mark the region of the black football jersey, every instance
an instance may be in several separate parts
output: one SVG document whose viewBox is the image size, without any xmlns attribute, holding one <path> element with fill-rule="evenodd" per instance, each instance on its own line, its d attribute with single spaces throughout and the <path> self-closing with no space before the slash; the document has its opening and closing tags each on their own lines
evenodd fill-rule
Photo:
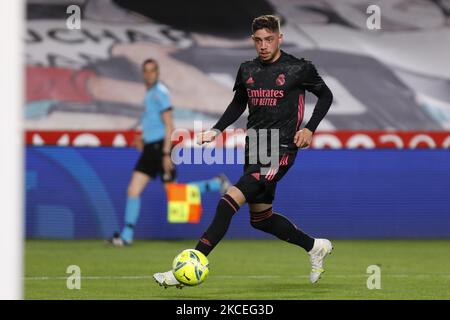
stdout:
<svg viewBox="0 0 450 320">
<path fill-rule="evenodd" d="M 249 110 L 247 129 L 279 129 L 280 144 L 292 145 L 295 134 L 299 129 L 303 119 L 305 106 L 305 89 L 316 94 L 321 91 L 325 84 L 310 61 L 303 59 L 299 59 L 281 50 L 281 56 L 274 62 L 265 64 L 258 58 L 242 63 L 238 72 L 233 90 L 247 96 L 247 103 Z M 314 132 L 321 119 L 317 121 L 312 120 L 305 126 Z"/>
</svg>

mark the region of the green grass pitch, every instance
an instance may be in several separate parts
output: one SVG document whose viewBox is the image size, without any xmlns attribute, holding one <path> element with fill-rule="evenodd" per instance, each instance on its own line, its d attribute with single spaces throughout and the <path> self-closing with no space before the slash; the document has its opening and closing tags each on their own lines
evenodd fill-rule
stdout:
<svg viewBox="0 0 450 320">
<path fill-rule="evenodd" d="M 174 288 L 162 289 L 150 277 L 155 272 L 168 271 L 174 256 L 183 249 L 193 247 L 196 241 L 137 241 L 132 247 L 122 248 L 108 247 L 101 241 L 77 241 L 27 240 L 25 247 L 25 268 L 24 283 L 25 299 L 270 299 L 450 299 L 450 240 L 375 240 L 333 241 L 335 251 L 325 261 L 326 272 L 318 283 L 313 285 L 309 283 L 309 262 L 307 254 L 297 247 L 278 240 L 225 240 L 209 255 L 210 267 L 210 276 L 201 286 L 178 289 Z M 81 270 L 81 290 L 69 290 L 66 286 L 66 270 L 69 265 L 78 265 Z M 366 272 L 369 265 L 379 265 L 381 269 L 381 289 L 369 290 L 366 285 L 369 276 Z"/>
</svg>

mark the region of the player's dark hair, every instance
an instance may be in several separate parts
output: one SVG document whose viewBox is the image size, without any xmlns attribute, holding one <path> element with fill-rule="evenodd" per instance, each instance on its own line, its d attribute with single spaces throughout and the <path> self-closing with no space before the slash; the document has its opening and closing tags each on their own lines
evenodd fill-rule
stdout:
<svg viewBox="0 0 450 320">
<path fill-rule="evenodd" d="M 252 23 L 252 32 L 253 34 L 257 31 L 265 28 L 273 32 L 279 32 L 280 30 L 280 20 L 277 16 L 271 15 L 263 15 L 254 19 Z"/>
<path fill-rule="evenodd" d="M 157 71 L 159 68 L 159 66 L 156 60 L 152 58 L 149 58 L 145 60 L 142 64 L 142 69 L 144 70 L 146 64 L 151 63 L 153 63 L 156 67 Z"/>
</svg>

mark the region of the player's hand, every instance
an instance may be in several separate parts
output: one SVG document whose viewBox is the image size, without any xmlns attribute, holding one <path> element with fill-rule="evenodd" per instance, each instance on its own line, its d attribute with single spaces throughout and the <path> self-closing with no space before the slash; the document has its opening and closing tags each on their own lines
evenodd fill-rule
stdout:
<svg viewBox="0 0 450 320">
<path fill-rule="evenodd" d="M 143 151 L 144 147 L 144 143 L 143 139 L 141 135 L 135 135 L 134 141 L 133 144 L 136 148 L 138 150 L 141 152 Z"/>
<path fill-rule="evenodd" d="M 202 132 L 197 135 L 196 140 L 197 144 L 201 145 L 205 143 L 212 142 L 220 133 L 220 131 L 216 130 L 208 130 L 203 132 Z"/>
<path fill-rule="evenodd" d="M 313 132 L 306 128 L 300 129 L 302 130 L 297 131 L 294 137 L 294 142 L 298 148 L 306 148 L 310 146 L 312 142 Z"/>
<path fill-rule="evenodd" d="M 174 165 L 173 163 L 170 155 L 164 155 L 162 165 L 163 163 L 163 169 L 165 173 L 169 173 L 174 169 Z"/>
</svg>

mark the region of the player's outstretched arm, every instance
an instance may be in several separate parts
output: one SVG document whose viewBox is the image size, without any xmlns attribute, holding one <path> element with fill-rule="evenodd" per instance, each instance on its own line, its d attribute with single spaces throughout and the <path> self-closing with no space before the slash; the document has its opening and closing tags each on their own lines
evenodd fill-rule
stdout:
<svg viewBox="0 0 450 320">
<path fill-rule="evenodd" d="M 201 145 L 201 144 L 212 141 L 224 130 L 238 119 L 246 109 L 248 98 L 245 90 L 236 90 L 233 99 L 221 117 L 211 130 L 205 131 L 197 135 L 197 143 Z"/>
</svg>

